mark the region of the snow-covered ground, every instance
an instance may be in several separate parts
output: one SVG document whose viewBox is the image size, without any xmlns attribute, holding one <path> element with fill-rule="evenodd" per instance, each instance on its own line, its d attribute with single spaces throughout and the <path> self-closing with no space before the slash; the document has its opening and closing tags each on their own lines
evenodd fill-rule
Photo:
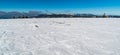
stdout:
<svg viewBox="0 0 120 55">
<path fill-rule="evenodd" d="M 50 18 L 52 19 L 47 18 L 43 19 L 1 19 L 0 22 L 0 55 L 120 55 L 120 19 L 110 18 L 105 19 L 101 18 L 69 18 L 71 19 L 65 18 Z"/>
</svg>

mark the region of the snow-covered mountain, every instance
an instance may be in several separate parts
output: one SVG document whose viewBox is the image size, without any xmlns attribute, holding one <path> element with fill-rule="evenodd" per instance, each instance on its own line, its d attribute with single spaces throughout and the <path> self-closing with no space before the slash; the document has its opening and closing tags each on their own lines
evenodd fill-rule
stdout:
<svg viewBox="0 0 120 55">
<path fill-rule="evenodd" d="M 62 18 L 57 18 L 59 19 L 54 18 L 48 19 L 50 18 L 42 19 L 37 19 L 33 18 L 35 19 L 5 19 L 7 20 L 1 19 L 0 22 L 0 55 L 120 55 L 120 19 L 113 18 L 105 18 L 107 19 L 99 18 L 72 18 L 68 19 Z"/>
</svg>

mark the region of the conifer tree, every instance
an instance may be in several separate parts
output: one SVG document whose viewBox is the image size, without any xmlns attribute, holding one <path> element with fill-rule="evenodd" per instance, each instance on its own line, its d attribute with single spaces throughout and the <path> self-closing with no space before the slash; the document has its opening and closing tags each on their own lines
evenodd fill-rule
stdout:
<svg viewBox="0 0 120 55">
<path fill-rule="evenodd" d="M 106 13 L 104 13 L 102 17 L 105 18 L 107 18 Z"/>
</svg>

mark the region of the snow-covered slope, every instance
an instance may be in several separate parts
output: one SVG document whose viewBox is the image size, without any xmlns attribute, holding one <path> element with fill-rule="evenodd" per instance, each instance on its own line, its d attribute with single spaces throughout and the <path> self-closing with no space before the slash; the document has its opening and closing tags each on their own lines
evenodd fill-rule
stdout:
<svg viewBox="0 0 120 55">
<path fill-rule="evenodd" d="M 0 20 L 0 55 L 120 55 L 120 19 L 110 18 L 105 19 L 99 18 L 89 19 L 91 18 L 72 18 L 68 19 L 64 18 L 54 18 L 48 19 L 50 18 L 46 18 L 44 19 L 6 19 Z"/>
</svg>

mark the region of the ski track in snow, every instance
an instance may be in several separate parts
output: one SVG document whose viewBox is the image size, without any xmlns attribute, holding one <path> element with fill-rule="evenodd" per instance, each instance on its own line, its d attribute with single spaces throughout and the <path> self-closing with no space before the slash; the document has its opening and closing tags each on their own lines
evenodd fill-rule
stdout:
<svg viewBox="0 0 120 55">
<path fill-rule="evenodd" d="M 1 19 L 0 22 L 0 55 L 120 55 L 120 43 L 119 45 L 120 39 L 120 19 L 114 18 L 105 18 L 107 19 L 99 18 L 69 18 L 71 19 L 65 18 L 47 18 L 39 19 L 33 18 L 35 19 Z"/>
</svg>

